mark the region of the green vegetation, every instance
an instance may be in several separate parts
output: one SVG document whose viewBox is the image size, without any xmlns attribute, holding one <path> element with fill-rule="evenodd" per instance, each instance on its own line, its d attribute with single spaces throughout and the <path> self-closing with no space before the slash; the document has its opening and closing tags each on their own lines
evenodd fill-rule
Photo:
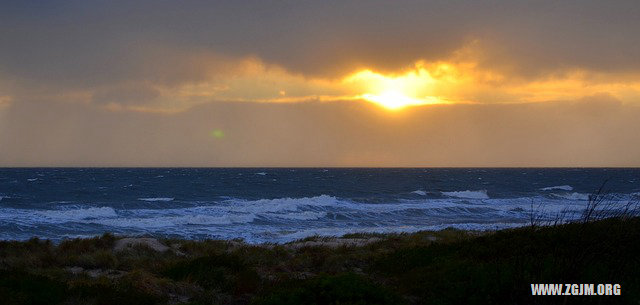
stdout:
<svg viewBox="0 0 640 305">
<path fill-rule="evenodd" d="M 161 253 L 143 245 L 120 251 L 113 250 L 119 238 L 108 234 L 96 238 L 67 240 L 57 245 L 45 240 L 33 239 L 24 242 L 0 241 L 0 299 L 2 304 L 289 304 L 591 304 L 599 303 L 638 304 L 640 297 L 640 218 L 616 217 L 601 220 L 550 226 L 532 226 L 494 232 L 470 232 L 450 229 L 436 232 L 420 232 L 412 234 L 353 234 L 340 239 L 315 237 L 284 245 L 250 245 L 235 241 L 203 241 L 161 240 L 172 249 Z M 621 283 L 622 296 L 531 296 L 530 283 Z M 341 242 L 363 240 L 360 246 Z"/>
</svg>

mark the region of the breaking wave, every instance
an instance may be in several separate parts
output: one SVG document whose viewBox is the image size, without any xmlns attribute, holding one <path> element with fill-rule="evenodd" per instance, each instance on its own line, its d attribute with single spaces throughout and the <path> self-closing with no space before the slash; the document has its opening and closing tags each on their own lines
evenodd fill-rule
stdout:
<svg viewBox="0 0 640 305">
<path fill-rule="evenodd" d="M 487 190 L 480 190 L 474 191 L 466 190 L 464 191 L 440 192 L 442 194 L 449 197 L 459 198 L 474 199 L 489 199 L 489 197 L 487 193 Z"/>
<path fill-rule="evenodd" d="M 285 242 L 309 235 L 341 235 L 354 232 L 408 232 L 414 230 L 432 230 L 449 227 L 479 230 L 491 230 L 528 224 L 532 199 L 540 203 L 537 214 L 550 219 L 561 212 L 569 218 L 578 217 L 585 204 L 577 199 L 583 199 L 583 194 L 568 194 L 567 198 L 555 197 L 492 199 L 487 196 L 486 191 L 462 191 L 458 192 L 442 192 L 447 198 L 400 199 L 394 202 L 382 203 L 367 203 L 326 195 L 311 197 L 266 199 L 251 200 L 227 197 L 213 202 L 201 202 L 186 206 L 175 203 L 160 209 L 156 206 L 129 208 L 122 206 L 89 207 L 78 205 L 60 205 L 55 209 L 30 209 L 0 208 L 0 223 L 16 231 L 27 231 L 46 227 L 47 238 L 52 238 L 91 233 L 99 234 L 106 231 L 129 235 L 150 234 L 179 237 L 188 239 L 209 238 L 231 239 L 240 237 L 249 242 Z M 7 231 L 0 233 L 0 238 L 18 238 Z"/>
<path fill-rule="evenodd" d="M 143 201 L 154 202 L 158 201 L 163 202 L 167 202 L 172 201 L 176 198 L 164 197 L 153 197 L 151 198 L 138 198 L 138 200 Z"/>
<path fill-rule="evenodd" d="M 584 201 L 590 200 L 589 199 L 590 194 L 573 192 L 574 193 L 552 193 L 553 196 L 569 200 Z"/>
<path fill-rule="evenodd" d="M 569 185 L 562 185 L 560 186 L 555 186 L 540 188 L 540 190 L 544 191 L 561 190 L 568 191 L 572 191 L 573 189 L 573 187 Z"/>
</svg>

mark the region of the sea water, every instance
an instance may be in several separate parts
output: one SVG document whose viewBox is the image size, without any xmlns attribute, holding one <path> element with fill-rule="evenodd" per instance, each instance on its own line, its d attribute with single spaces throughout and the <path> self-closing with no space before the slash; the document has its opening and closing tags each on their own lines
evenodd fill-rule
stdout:
<svg viewBox="0 0 640 305">
<path fill-rule="evenodd" d="M 492 230 L 529 225 L 533 216 L 539 222 L 558 220 L 567 221 L 579 219 L 589 202 L 589 197 L 602 188 L 601 194 L 606 194 L 607 208 L 621 209 L 640 200 L 640 169 L 592 169 L 588 168 L 542 169 L 517 168 L 503 169 L 475 168 L 162 168 L 0 168 L 0 240 L 24 240 L 35 236 L 57 241 L 67 238 L 96 236 L 108 232 L 123 235 L 144 235 L 193 239 L 242 239 L 250 243 L 291 241 L 313 235 L 334 236 L 360 232 L 410 232 L 451 228 L 478 230 Z"/>
</svg>

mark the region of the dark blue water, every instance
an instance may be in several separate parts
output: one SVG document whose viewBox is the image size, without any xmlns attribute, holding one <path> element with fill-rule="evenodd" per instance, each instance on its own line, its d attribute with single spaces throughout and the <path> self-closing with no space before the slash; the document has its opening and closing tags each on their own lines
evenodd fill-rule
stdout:
<svg viewBox="0 0 640 305">
<path fill-rule="evenodd" d="M 404 232 L 451 227 L 470 229 L 497 229 L 525 225 L 529 222 L 532 204 L 539 215 L 550 218 L 561 213 L 568 219 L 579 216 L 590 195 L 606 182 L 604 190 L 608 192 L 610 201 L 622 204 L 640 200 L 640 169 L 332 169 L 190 169 L 182 168 L 132 169 L 58 168 L 8 169 L 0 169 L 0 239 L 25 239 L 35 236 L 57 240 L 76 236 L 91 236 L 108 232 L 130 235 L 144 234 L 195 239 L 211 238 L 224 239 L 242 238 L 249 242 L 284 242 L 312 235 L 340 235 L 353 232 Z"/>
</svg>

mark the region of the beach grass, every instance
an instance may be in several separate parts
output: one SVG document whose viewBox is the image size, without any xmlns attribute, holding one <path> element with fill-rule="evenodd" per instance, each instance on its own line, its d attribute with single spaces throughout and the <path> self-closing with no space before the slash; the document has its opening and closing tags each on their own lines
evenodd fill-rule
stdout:
<svg viewBox="0 0 640 305">
<path fill-rule="evenodd" d="M 0 241 L 0 299 L 3 304 L 350 304 L 635 304 L 640 300 L 640 217 L 613 217 L 603 219 L 546 226 L 533 226 L 490 232 L 476 232 L 450 229 L 403 234 L 351 234 L 342 238 L 313 237 L 286 244 L 248 244 L 238 241 L 160 239 L 161 243 L 169 247 L 168 251 L 159 251 L 142 244 L 117 251 L 113 248 L 123 238 L 108 234 L 96 238 L 66 240 L 57 244 L 35 238 L 25 241 Z M 621 296 L 531 296 L 531 283 L 620 283 L 622 292 Z"/>
</svg>

